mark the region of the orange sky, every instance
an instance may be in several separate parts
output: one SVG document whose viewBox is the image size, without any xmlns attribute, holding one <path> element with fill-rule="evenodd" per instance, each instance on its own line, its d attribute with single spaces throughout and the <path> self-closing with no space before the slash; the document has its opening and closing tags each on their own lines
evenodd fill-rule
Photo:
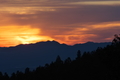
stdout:
<svg viewBox="0 0 120 80">
<path fill-rule="evenodd" d="M 84 43 L 89 41 L 98 42 L 108 42 L 112 41 L 114 33 L 115 34 L 119 34 L 120 30 L 120 15 L 119 17 L 120 11 L 120 1 L 118 0 L 103 0 L 105 1 L 97 0 L 73 0 L 75 1 L 67 0 L 63 1 L 59 0 L 50 0 L 52 1 L 46 0 L 36 0 L 32 1 L 26 0 L 0 0 L 0 27 L 0 47 L 6 47 L 15 46 L 21 44 L 26 44 L 35 43 L 40 41 L 55 40 L 59 42 L 60 43 L 64 43 L 69 45 L 73 45 L 79 43 Z"/>
<path fill-rule="evenodd" d="M 24 44 L 35 43 L 40 41 L 53 40 L 53 39 L 47 36 L 41 36 L 40 33 L 41 33 L 40 29 L 36 28 L 32 28 L 29 26 L 1 26 L 0 29 L 1 34 L 0 35 L 0 46 L 3 47 L 15 46 L 19 44 Z"/>
</svg>

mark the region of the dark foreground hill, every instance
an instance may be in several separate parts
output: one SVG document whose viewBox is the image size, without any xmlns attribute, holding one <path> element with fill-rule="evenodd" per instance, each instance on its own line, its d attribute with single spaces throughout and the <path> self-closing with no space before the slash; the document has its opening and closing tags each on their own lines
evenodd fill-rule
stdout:
<svg viewBox="0 0 120 80">
<path fill-rule="evenodd" d="M 46 65 L 42 67 L 42 66 L 37 67 L 35 70 L 31 71 L 30 70 L 29 68 L 26 68 L 24 73 L 19 71 L 18 70 L 15 74 L 14 72 L 11 77 L 7 77 L 9 76 L 6 74 L 2 75 L 2 73 L 0 73 L 0 80 L 49 80 L 47 79 L 52 80 L 120 80 L 120 44 L 116 44 L 114 45 L 108 45 L 107 47 L 103 48 L 99 48 L 91 52 L 84 52 L 84 53 L 82 56 L 80 51 L 77 52 L 77 57 L 73 60 L 72 60 L 68 57 L 65 61 L 61 60 L 60 56 L 57 57 L 55 61 L 50 64 L 46 64 Z"/>
<path fill-rule="evenodd" d="M 22 71 L 27 67 L 29 67 L 31 69 L 35 69 L 37 66 L 42 65 L 42 66 L 46 63 L 50 63 L 55 60 L 58 55 L 60 56 L 62 60 L 64 60 L 68 57 L 70 57 L 72 60 L 75 59 L 78 49 L 79 50 L 83 53 L 85 51 L 91 51 L 97 49 L 97 47 L 104 47 L 109 44 L 111 43 L 98 43 L 88 42 L 84 44 L 78 44 L 71 46 L 69 46 L 65 44 L 59 44 L 58 42 L 54 41 L 48 41 L 46 42 L 40 42 L 35 44 L 23 45 L 19 45 L 15 47 L 4 48 L 0 48 L 0 71 L 2 72 L 6 72 L 10 74 L 15 71 L 19 70 Z"/>
</svg>

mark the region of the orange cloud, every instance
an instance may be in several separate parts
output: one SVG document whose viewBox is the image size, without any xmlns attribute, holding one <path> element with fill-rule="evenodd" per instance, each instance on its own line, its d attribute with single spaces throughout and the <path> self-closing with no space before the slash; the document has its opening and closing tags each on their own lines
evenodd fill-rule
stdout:
<svg viewBox="0 0 120 80">
<path fill-rule="evenodd" d="M 120 22 L 118 21 L 114 22 L 105 22 L 98 24 L 91 25 L 90 27 L 97 29 L 97 28 L 101 29 L 99 28 L 105 28 L 103 29 L 107 28 L 105 29 L 110 28 L 120 27 Z"/>
<path fill-rule="evenodd" d="M 54 11 L 56 10 L 52 7 L 38 7 L 40 6 L 36 7 L 30 6 L 32 7 L 2 7 L 0 8 L 0 12 L 3 12 L 15 14 L 35 14 L 36 11 L 46 11 L 46 12 L 50 11 Z"/>
<path fill-rule="evenodd" d="M 93 40 L 89 38 L 93 37 L 97 37 L 97 35 L 93 34 L 76 34 L 72 33 L 74 34 L 64 35 L 58 35 L 54 36 L 54 39 L 62 44 L 63 43 L 67 44 L 68 45 L 72 45 L 76 44 L 83 43 L 90 41 L 94 41 Z"/>
<path fill-rule="evenodd" d="M 21 44 L 26 44 L 35 43 L 40 41 L 53 40 L 53 39 L 47 36 L 40 36 L 41 31 L 39 30 L 41 29 L 36 28 L 32 28 L 29 26 L 4 26 L 0 27 L 0 34 L 1 32 L 0 37 L 0 47 L 4 47 L 15 46 Z"/>
<path fill-rule="evenodd" d="M 73 2 L 67 4 L 80 5 L 120 5 L 120 1 L 81 1 L 79 2 Z"/>
<path fill-rule="evenodd" d="M 58 32 L 56 29 L 56 33 L 58 33 L 51 36 L 50 34 L 51 38 L 52 37 L 56 40 L 60 42 L 60 43 L 64 43 L 69 45 L 73 45 L 79 43 L 84 43 L 89 41 L 98 42 L 111 42 L 113 38 L 114 33 L 115 34 L 119 34 L 120 26 L 120 22 L 118 21 L 114 21 L 112 22 L 108 22 L 96 23 L 80 24 L 74 24 L 72 25 L 71 23 L 71 26 L 76 26 L 71 28 L 73 29 L 69 29 L 70 27 L 68 29 L 67 25 L 65 28 L 64 26 L 64 30 L 59 28 Z"/>
</svg>

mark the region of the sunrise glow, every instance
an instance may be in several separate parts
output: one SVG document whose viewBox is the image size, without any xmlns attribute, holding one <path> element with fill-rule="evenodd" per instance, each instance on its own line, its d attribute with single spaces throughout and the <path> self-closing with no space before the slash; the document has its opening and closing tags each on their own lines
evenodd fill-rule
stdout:
<svg viewBox="0 0 120 80">
<path fill-rule="evenodd" d="M 61 44 L 63 43 L 69 45 L 73 45 L 81 43 L 85 43 L 89 41 L 96 42 L 111 42 L 114 37 L 114 34 L 120 34 L 120 15 L 119 17 L 120 11 L 120 1 L 118 0 L 67 0 L 50 0 L 52 1 L 44 0 L 0 0 L 0 7 L 1 5 L 0 12 L 0 47 L 7 47 L 16 46 L 22 44 L 29 44 L 43 41 L 54 40 L 60 43 Z"/>
<path fill-rule="evenodd" d="M 4 27 L 0 27 L 0 33 L 1 31 L 0 38 L 0 47 L 4 47 L 15 46 L 21 44 L 26 44 L 35 43 L 40 41 L 53 40 L 53 39 L 47 36 L 41 36 L 40 33 L 41 33 L 40 29 L 34 28 L 29 27 L 31 26 L 2 26 Z"/>
</svg>

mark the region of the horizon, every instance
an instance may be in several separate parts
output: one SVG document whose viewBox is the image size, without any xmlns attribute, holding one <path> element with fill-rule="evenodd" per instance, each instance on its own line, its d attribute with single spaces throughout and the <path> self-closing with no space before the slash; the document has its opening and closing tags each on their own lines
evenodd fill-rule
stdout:
<svg viewBox="0 0 120 80">
<path fill-rule="evenodd" d="M 0 12 L 0 19 L 1 17 L 0 24 L 0 47 L 5 47 L 16 46 L 22 44 L 33 44 L 37 42 L 50 40 L 54 40 L 59 42 L 60 44 L 64 43 L 68 45 L 74 45 L 80 43 L 85 43 L 89 41 L 94 42 L 99 42 L 97 43 L 104 42 L 111 42 L 114 37 L 114 34 L 119 34 L 120 28 L 120 15 L 119 17 L 120 11 L 120 1 L 118 0 L 103 0 L 105 1 L 97 0 L 98 1 L 92 0 L 73 0 L 75 1 L 67 0 L 63 1 L 59 0 L 36 0 L 32 1 L 28 0 L 0 0 L 0 7 L 1 5 Z"/>
<path fill-rule="evenodd" d="M 22 45 L 23 46 L 30 45 L 34 45 L 40 43 L 55 42 L 57 42 L 59 44 L 64 44 L 68 46 L 72 46 L 81 44 L 92 43 L 113 43 L 111 42 L 94 42 L 90 41 L 83 43 L 78 43 L 71 45 L 63 43 L 59 43 L 58 41 L 52 40 L 48 40 L 46 41 L 41 41 L 34 43 L 25 44 L 21 44 L 14 46 L 2 47 L 0 47 L 1 48 L 7 48 L 20 46 Z"/>
</svg>

